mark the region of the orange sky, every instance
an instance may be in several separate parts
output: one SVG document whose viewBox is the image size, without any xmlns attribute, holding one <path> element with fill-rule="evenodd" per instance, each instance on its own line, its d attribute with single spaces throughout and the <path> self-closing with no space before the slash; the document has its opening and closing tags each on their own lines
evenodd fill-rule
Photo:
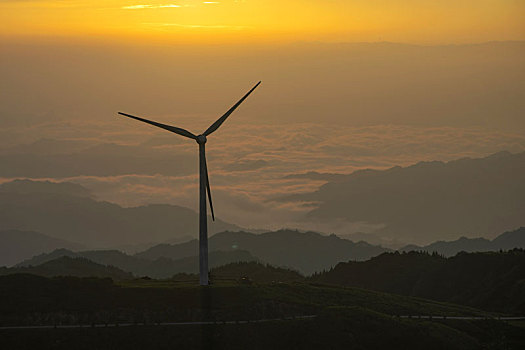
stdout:
<svg viewBox="0 0 525 350">
<path fill-rule="evenodd" d="M 479 42 L 495 40 L 525 40 L 525 1 L 519 0 L 353 0 L 329 0 L 323 1 L 301 0 L 226 0 L 205 2 L 193 0 L 161 0 L 157 1 L 139 0 L 3 0 L 0 4 L 0 36 L 70 36 L 79 37 L 102 36 L 124 39 L 162 40 L 177 42 L 202 42 L 269 41 L 386 41 L 430 44 Z"/>
</svg>

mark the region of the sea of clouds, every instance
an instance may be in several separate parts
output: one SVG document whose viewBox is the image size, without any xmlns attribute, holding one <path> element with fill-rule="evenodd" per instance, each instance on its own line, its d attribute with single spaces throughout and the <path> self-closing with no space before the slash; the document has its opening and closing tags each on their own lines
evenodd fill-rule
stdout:
<svg viewBox="0 0 525 350">
<path fill-rule="evenodd" d="M 376 226 L 365 223 L 315 223 L 306 221 L 304 215 L 316 203 L 292 203 L 273 200 L 295 193 L 313 192 L 329 180 L 330 176 L 292 176 L 311 172 L 326 174 L 347 174 L 363 168 L 385 169 L 394 166 L 406 166 L 422 161 L 440 160 L 445 161 L 466 157 L 481 157 L 503 150 L 518 152 L 525 150 L 525 135 L 479 128 L 429 127 L 382 125 L 355 127 L 308 123 L 266 124 L 254 125 L 231 118 L 207 142 L 207 157 L 216 215 L 226 221 L 250 228 L 271 229 L 290 227 L 340 233 L 372 231 Z M 31 156 L 41 168 L 33 169 L 32 175 L 3 176 L 2 183 L 17 178 L 46 179 L 78 183 L 90 189 L 97 199 L 114 202 L 124 206 L 136 206 L 151 203 L 170 203 L 197 209 L 197 146 L 193 141 L 129 119 L 116 117 L 106 122 L 56 121 L 31 125 L 13 125 L 0 130 L 0 157 L 25 161 Z M 44 173 L 65 155 L 69 161 L 81 158 L 85 165 L 72 176 L 70 171 L 55 169 L 54 177 L 34 175 Z M 176 125 L 197 133 L 211 123 L 204 118 L 184 117 L 177 119 Z M 170 117 L 160 117 L 162 122 L 170 122 Z M 107 166 L 106 171 L 89 168 Z M 115 170 L 110 165 L 126 165 Z"/>
</svg>

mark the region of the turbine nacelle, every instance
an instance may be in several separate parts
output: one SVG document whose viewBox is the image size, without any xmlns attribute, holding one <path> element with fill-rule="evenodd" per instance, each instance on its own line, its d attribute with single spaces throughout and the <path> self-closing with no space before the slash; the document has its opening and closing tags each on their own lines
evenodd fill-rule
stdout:
<svg viewBox="0 0 525 350">
<path fill-rule="evenodd" d="M 205 144 L 207 141 L 207 139 L 205 135 L 201 134 L 196 137 L 196 139 L 195 139 L 198 144 Z"/>
</svg>

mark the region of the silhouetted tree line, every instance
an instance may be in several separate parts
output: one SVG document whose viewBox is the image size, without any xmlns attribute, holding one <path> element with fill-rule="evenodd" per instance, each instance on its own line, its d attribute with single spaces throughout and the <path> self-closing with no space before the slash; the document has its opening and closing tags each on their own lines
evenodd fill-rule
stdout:
<svg viewBox="0 0 525 350">
<path fill-rule="evenodd" d="M 525 250 L 517 249 L 499 252 L 471 253 L 460 252 L 455 257 L 447 258 L 437 253 L 415 252 L 417 251 L 384 253 L 365 262 L 351 262 L 341 263 L 328 271 L 311 276 L 311 281 L 363 288 L 431 299 L 478 307 L 483 309 L 525 314 Z"/>
</svg>

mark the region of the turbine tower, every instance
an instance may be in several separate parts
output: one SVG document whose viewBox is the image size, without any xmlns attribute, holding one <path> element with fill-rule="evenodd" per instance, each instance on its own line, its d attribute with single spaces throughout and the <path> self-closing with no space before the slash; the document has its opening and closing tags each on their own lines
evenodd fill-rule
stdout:
<svg viewBox="0 0 525 350">
<path fill-rule="evenodd" d="M 118 114 L 147 123 L 185 137 L 195 140 L 199 146 L 199 261 L 200 285 L 209 285 L 208 274 L 208 249 L 207 218 L 206 193 L 207 191 L 212 217 L 214 221 L 214 215 L 206 160 L 205 145 L 207 141 L 207 137 L 219 128 L 224 122 L 247 97 L 258 87 L 261 82 L 260 81 L 223 115 L 216 121 L 205 131 L 201 135 L 196 135 L 184 129 L 160 123 L 124 113 L 118 111 Z"/>
</svg>

